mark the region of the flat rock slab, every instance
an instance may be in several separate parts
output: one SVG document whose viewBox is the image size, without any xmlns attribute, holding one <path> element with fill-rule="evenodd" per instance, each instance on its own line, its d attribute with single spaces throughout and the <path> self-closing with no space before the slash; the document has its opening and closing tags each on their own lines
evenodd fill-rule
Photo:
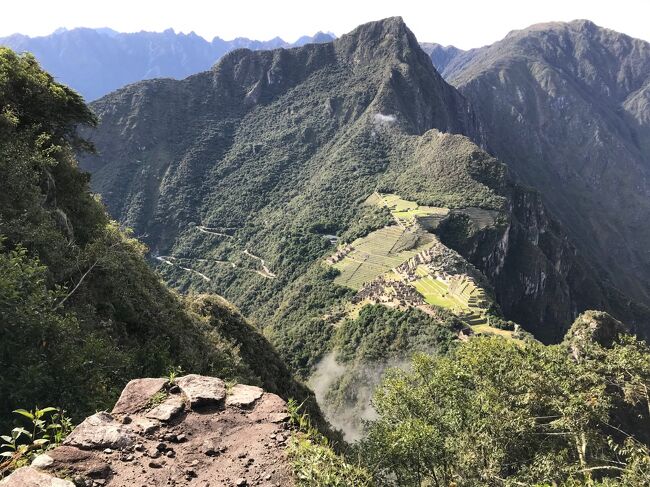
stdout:
<svg viewBox="0 0 650 487">
<path fill-rule="evenodd" d="M 136 379 L 129 382 L 124 389 L 112 411 L 113 414 L 133 414 L 146 408 L 151 398 L 165 386 L 167 380 L 163 378 L 145 378 L 141 379 Z"/>
<path fill-rule="evenodd" d="M 191 374 L 176 379 L 176 383 L 187 398 L 191 407 L 200 407 L 214 405 L 219 406 L 223 406 L 226 396 L 226 391 L 225 384 L 221 379 L 193 374 Z"/>
<path fill-rule="evenodd" d="M 233 406 L 243 408 L 251 407 L 264 393 L 263 389 L 255 386 L 237 384 L 229 391 L 226 400 L 226 406 Z"/>
<path fill-rule="evenodd" d="M 94 449 L 105 448 L 118 449 L 125 448 L 131 445 L 135 442 L 135 436 L 132 430 L 126 426 L 116 421 L 111 414 L 104 412 L 100 412 L 89 417 L 73 430 L 71 434 L 64 440 L 64 445 L 68 445 L 83 449 Z"/>
<path fill-rule="evenodd" d="M 33 467 L 23 467 L 18 469 L 0 482 L 0 486 L 7 487 L 75 487 L 72 482 L 65 480 L 56 478 L 44 473 Z"/>
<path fill-rule="evenodd" d="M 146 413 L 145 416 L 147 418 L 165 422 L 169 421 L 182 412 L 184 408 L 183 398 L 177 395 L 175 396 L 171 396 L 162 403 Z"/>
<path fill-rule="evenodd" d="M 74 478 L 78 485 L 98 487 L 152 487 L 161 486 L 192 487 L 215 486 L 232 487 L 236 485 L 293 487 L 295 483 L 292 465 L 286 450 L 291 433 L 290 425 L 273 422 L 273 418 L 287 416 L 286 403 L 278 396 L 253 386 L 236 385 L 226 396 L 225 382 L 211 377 L 189 376 L 178 379 L 179 393 L 168 395 L 161 404 L 150 410 L 144 408 L 135 413 L 122 413 L 118 415 L 102 412 L 90 417 L 75 429 L 63 444 L 38 457 L 29 470 L 17 472 L 2 483 L 0 487 L 73 487 L 72 483 L 54 477 Z M 204 408 L 188 408 L 191 399 L 196 404 L 209 406 Z M 227 396 L 231 406 L 226 407 Z M 35 477 L 36 481 L 29 480 L 28 476 Z"/>
</svg>

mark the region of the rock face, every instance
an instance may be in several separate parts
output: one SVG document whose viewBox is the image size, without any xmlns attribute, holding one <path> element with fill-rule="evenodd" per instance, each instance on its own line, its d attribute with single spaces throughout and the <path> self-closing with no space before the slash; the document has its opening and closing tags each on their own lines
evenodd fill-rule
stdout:
<svg viewBox="0 0 650 487">
<path fill-rule="evenodd" d="M 647 224 L 650 214 L 650 43 L 599 27 L 589 21 L 580 20 L 572 22 L 539 24 L 510 34 L 493 45 L 456 54 L 449 62 L 437 59 L 444 75 L 469 101 L 479 120 L 487 150 L 506 163 L 519 180 L 541 192 L 545 205 L 566 230 L 572 242 L 584 257 L 601 268 L 600 279 L 611 283 L 627 295 L 647 306 L 650 302 L 650 228 Z"/>
<path fill-rule="evenodd" d="M 35 459 L 32 466 L 19 469 L 0 483 L 4 487 L 142 486 L 174 485 L 194 485 L 231 486 L 240 485 L 293 486 L 292 472 L 285 453 L 286 442 L 289 437 L 286 404 L 280 397 L 253 386 L 237 385 L 227 392 L 222 380 L 211 377 L 190 375 L 176 379 L 176 385 L 168 385 L 164 379 L 142 379 L 131 381 L 124 390 L 112 413 L 100 412 L 88 418 L 74 430 L 62 445 Z M 75 483 L 57 478 L 62 472 Z M 145 423 L 151 424 L 146 431 L 140 426 Z"/>
<path fill-rule="evenodd" d="M 647 308 L 632 301 L 602 280 L 603 269 L 586 259 L 572 243 L 560 225 L 554 220 L 546 209 L 539 193 L 519 186 L 514 186 L 509 201 L 509 210 L 506 217 L 499 225 L 482 229 L 462 227 L 463 238 L 457 239 L 458 228 L 452 219 L 441 227 L 441 238 L 443 242 L 458 251 L 488 277 L 495 290 L 497 299 L 505 315 L 523 326 L 541 340 L 547 343 L 559 343 L 578 313 L 588 309 L 606 310 L 625 322 L 637 333 L 647 335 L 649 331 L 650 315 Z"/>
</svg>

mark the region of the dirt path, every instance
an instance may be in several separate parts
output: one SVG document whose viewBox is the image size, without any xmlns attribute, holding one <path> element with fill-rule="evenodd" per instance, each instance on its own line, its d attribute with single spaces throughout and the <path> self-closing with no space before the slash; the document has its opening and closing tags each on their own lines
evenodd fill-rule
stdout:
<svg viewBox="0 0 650 487">
<path fill-rule="evenodd" d="M 229 238 L 233 238 L 233 236 L 220 232 L 216 231 L 217 229 L 207 227 L 200 225 L 195 227 L 197 230 L 203 233 Z"/>
<path fill-rule="evenodd" d="M 260 263 L 262 267 L 263 271 L 255 271 L 257 272 L 261 275 L 268 278 L 273 279 L 277 277 L 275 273 L 274 273 L 267 267 L 264 259 L 251 253 L 246 249 L 243 253 L 248 256 L 252 258 L 257 259 Z"/>
<path fill-rule="evenodd" d="M 175 259 L 174 257 L 168 256 L 157 256 L 154 258 L 168 265 L 178 267 L 186 271 L 197 274 L 207 282 L 211 282 L 210 278 L 204 274 L 194 269 L 182 266 L 171 261 L 170 259 Z"/>
</svg>

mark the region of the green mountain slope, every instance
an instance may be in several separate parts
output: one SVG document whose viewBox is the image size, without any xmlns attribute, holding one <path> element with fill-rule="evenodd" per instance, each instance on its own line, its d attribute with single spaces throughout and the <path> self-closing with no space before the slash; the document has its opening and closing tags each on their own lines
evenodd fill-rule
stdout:
<svg viewBox="0 0 650 487">
<path fill-rule="evenodd" d="M 650 302 L 650 262 L 647 250 L 650 238 L 647 222 L 650 211 L 649 195 L 650 155 L 650 44 L 581 20 L 568 23 L 541 24 L 510 33 L 506 38 L 490 46 L 458 54 L 444 66 L 444 75 L 469 101 L 481 122 L 482 139 L 491 153 L 503 160 L 521 181 L 540 190 L 551 214 L 560 221 L 581 253 L 602 267 L 602 279 L 611 282 L 629 296 L 646 304 Z"/>
<path fill-rule="evenodd" d="M 506 314 L 545 340 L 559 340 L 577 312 L 590 308 L 605 308 L 633 324 L 645 323 L 644 310 L 631 309 L 629 303 L 601 285 L 595 272 L 575 252 L 560 228 L 548 217 L 537 194 L 510 184 L 503 166 L 465 138 L 437 132 L 465 133 L 479 139 L 473 115 L 461 96 L 440 77 L 410 31 L 398 17 L 367 24 L 329 44 L 266 52 L 236 51 L 226 56 L 213 70 L 180 81 L 154 80 L 131 85 L 92 104 L 101 121 L 93 138 L 100 154 L 82 159 L 82 166 L 93 174 L 94 188 L 101 194 L 111 213 L 149 244 L 167 280 L 183 290 L 213 290 L 223 294 L 264 327 L 296 369 L 309 368 L 327 342 L 332 327 L 323 319 L 337 303 L 350 298 L 350 291 L 331 284 L 334 274 L 320 266 L 320 260 L 333 251 L 325 235 L 337 234 L 348 242 L 390 222 L 390 216 L 362 204 L 378 188 L 424 205 L 454 208 L 480 207 L 502 213 L 489 229 L 455 215 L 439 232 L 443 241 L 460 250 L 493 282 L 497 298 Z"/>
<path fill-rule="evenodd" d="M 252 381 L 286 397 L 309 397 L 309 391 L 294 379 L 271 345 L 229 304 L 219 297 L 206 295 L 183 298 L 166 288 L 144 259 L 145 247 L 120 229 L 88 189 L 88 175 L 79 171 L 72 150 L 89 149 L 88 143 L 74 134 L 76 125 L 94 125 L 95 118 L 76 93 L 57 83 L 29 55 L 19 56 L 4 47 L 0 51 L 0 273 L 0 425 L 4 429 L 14 408 L 53 405 L 64 407 L 76 419 L 112 404 L 127 381 L 139 376 L 164 376 L 172 369 L 221 375 L 233 380 Z"/>
</svg>

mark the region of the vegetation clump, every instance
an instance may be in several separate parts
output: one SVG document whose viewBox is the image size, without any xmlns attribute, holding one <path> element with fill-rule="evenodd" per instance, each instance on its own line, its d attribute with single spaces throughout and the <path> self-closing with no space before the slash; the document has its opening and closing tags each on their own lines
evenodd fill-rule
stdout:
<svg viewBox="0 0 650 487">
<path fill-rule="evenodd" d="M 649 485 L 650 402 L 647 393 L 650 382 L 650 349 L 646 343 L 628 335 L 622 335 L 611 347 L 606 348 L 595 342 L 583 347 L 581 356 L 576 358 L 562 345 L 545 346 L 535 341 L 519 343 L 496 337 L 476 337 L 451 350 L 447 355 L 416 355 L 409 371 L 392 370 L 378 389 L 373 402 L 379 418 L 369 424 L 368 435 L 359 447 L 380 482 L 389 485 L 485 486 L 492 485 Z"/>
<path fill-rule="evenodd" d="M 367 487 L 374 485 L 370 474 L 362 467 L 351 463 L 343 456 L 334 451 L 329 441 L 313 427 L 308 415 L 300 412 L 300 408 L 295 401 L 289 401 L 288 406 L 291 422 L 295 429 L 289 444 L 288 453 L 291 460 L 298 485 L 306 487 L 346 487 L 350 486 Z"/>
</svg>

